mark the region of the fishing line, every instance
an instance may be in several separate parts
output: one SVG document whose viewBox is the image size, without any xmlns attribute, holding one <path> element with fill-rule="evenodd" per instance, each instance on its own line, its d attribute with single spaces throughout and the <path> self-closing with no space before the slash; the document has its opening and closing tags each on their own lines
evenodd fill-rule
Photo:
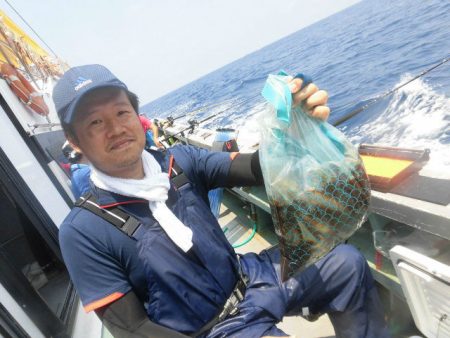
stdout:
<svg viewBox="0 0 450 338">
<path fill-rule="evenodd" d="M 218 103 L 206 106 L 201 107 L 197 109 L 180 115 L 176 117 L 173 117 L 169 116 L 165 119 L 167 119 L 169 123 L 176 120 L 184 117 L 188 115 L 212 108 L 216 107 L 235 100 L 235 98 L 232 98 L 225 100 Z M 225 111 L 240 105 L 249 101 L 255 98 L 260 95 L 259 93 L 255 95 L 241 101 L 237 103 L 237 104 L 225 109 Z"/>
<path fill-rule="evenodd" d="M 444 64 L 450 60 L 450 57 L 446 57 L 438 63 L 431 67 L 423 71 L 411 79 L 407 81 L 379 96 L 371 99 L 370 101 L 361 107 L 354 110 L 343 116 L 333 123 L 334 126 L 337 126 L 348 120 L 361 112 L 365 110 L 377 102 L 381 99 L 392 94 L 413 81 L 423 76 L 438 67 Z"/>
<path fill-rule="evenodd" d="M 169 121 L 174 121 L 184 117 L 191 114 L 196 113 L 201 111 L 219 106 L 223 104 L 234 100 L 234 98 L 230 98 L 230 99 L 214 104 L 206 106 L 201 107 L 197 109 L 180 115 L 176 117 L 174 117 L 168 116 L 167 119 Z"/>
<path fill-rule="evenodd" d="M 333 123 L 334 127 L 339 125 L 365 110 L 383 98 L 392 94 L 413 81 L 421 77 L 449 61 L 450 61 L 450 56 L 445 58 L 438 63 L 431 67 L 426 69 L 420 73 L 409 80 L 390 90 L 385 93 L 373 98 L 368 102 L 362 106 L 350 112 Z M 225 112 L 231 109 L 241 105 L 255 98 L 261 94 L 259 93 L 241 101 L 236 105 L 227 108 L 215 114 L 213 114 L 199 121 L 193 120 L 188 121 L 189 126 L 182 130 L 162 140 L 162 141 L 166 141 L 172 137 L 183 133 L 187 131 L 192 131 L 199 125 L 205 122 L 218 117 Z M 232 100 L 233 99 L 229 99 L 216 104 L 200 108 L 189 113 L 173 118 L 173 120 L 183 117 L 191 113 L 203 110 L 209 108 L 218 106 L 223 104 Z M 171 122 L 169 119 L 169 123 Z"/>
</svg>

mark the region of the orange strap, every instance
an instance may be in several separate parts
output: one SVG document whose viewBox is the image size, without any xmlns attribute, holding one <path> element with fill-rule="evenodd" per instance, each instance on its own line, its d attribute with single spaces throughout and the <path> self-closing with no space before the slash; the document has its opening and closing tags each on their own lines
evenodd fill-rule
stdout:
<svg viewBox="0 0 450 338">
<path fill-rule="evenodd" d="M 171 178 L 172 171 L 174 159 L 173 155 L 171 155 L 169 160 L 169 164 L 168 173 L 169 178 Z"/>
<path fill-rule="evenodd" d="M 230 155 L 230 159 L 233 160 L 241 153 L 237 152 L 231 152 Z"/>
<path fill-rule="evenodd" d="M 102 307 L 111 303 L 124 296 L 124 294 L 119 292 L 116 292 L 99 300 L 90 303 L 85 306 L 84 307 L 85 312 L 90 312 L 94 310 Z"/>
</svg>

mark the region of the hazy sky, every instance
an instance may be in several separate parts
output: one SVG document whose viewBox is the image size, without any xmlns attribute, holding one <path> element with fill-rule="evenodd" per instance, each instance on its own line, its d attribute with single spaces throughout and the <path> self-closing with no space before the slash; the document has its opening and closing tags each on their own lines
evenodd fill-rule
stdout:
<svg viewBox="0 0 450 338">
<path fill-rule="evenodd" d="M 58 55 L 72 66 L 91 63 L 99 63 L 108 67 L 138 95 L 144 104 L 287 35 L 358 2 L 357 0 L 318 0 L 314 1 L 298 0 L 138 0 L 129 1 L 109 0 L 80 0 L 76 1 L 50 0 L 31 1 L 27 0 L 8 0 Z M 26 31 L 31 32 L 15 14 L 4 0 L 0 0 L 0 7 Z"/>
</svg>

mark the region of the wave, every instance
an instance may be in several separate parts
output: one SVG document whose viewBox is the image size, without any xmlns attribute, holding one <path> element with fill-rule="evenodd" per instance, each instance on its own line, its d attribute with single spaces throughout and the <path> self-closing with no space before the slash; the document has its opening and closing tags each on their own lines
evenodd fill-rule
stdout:
<svg viewBox="0 0 450 338">
<path fill-rule="evenodd" d="M 450 99 L 444 94 L 436 92 L 431 85 L 427 84 L 423 79 L 417 79 L 394 93 L 388 100 L 387 106 L 382 112 L 372 112 L 373 118 L 360 125 L 351 127 L 345 132 L 353 143 L 371 143 L 408 148 L 419 149 L 427 148 L 431 150 L 429 163 L 427 165 L 427 169 L 432 172 L 434 176 L 445 177 L 449 176 L 450 156 L 450 114 L 448 110 Z M 403 76 L 395 87 L 409 80 L 413 77 L 407 74 Z"/>
</svg>

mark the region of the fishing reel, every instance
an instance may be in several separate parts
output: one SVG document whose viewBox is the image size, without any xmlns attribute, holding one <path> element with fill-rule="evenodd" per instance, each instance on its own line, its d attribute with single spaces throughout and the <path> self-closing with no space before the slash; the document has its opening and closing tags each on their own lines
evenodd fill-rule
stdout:
<svg viewBox="0 0 450 338">
<path fill-rule="evenodd" d="M 170 127 L 173 126 L 174 120 L 175 120 L 172 116 L 168 116 L 166 119 L 166 127 Z"/>
<path fill-rule="evenodd" d="M 190 119 L 189 121 L 188 119 L 189 128 L 188 126 L 189 134 L 192 134 L 193 133 L 195 128 L 199 125 L 199 122 L 195 119 Z"/>
</svg>

